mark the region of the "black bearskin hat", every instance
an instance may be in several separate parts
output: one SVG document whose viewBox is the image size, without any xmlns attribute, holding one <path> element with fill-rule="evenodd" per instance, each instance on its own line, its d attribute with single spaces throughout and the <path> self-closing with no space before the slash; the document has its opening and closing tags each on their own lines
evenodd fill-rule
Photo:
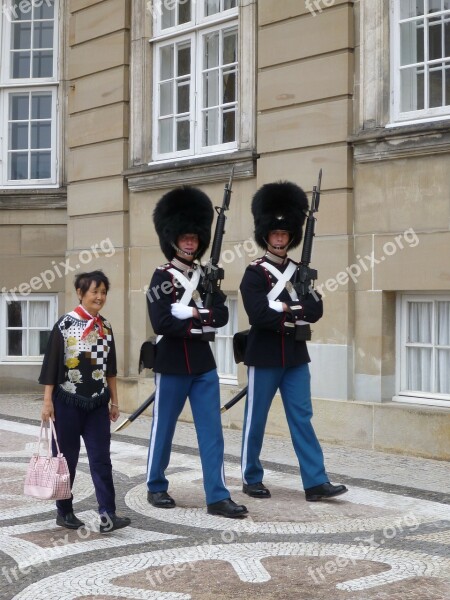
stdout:
<svg viewBox="0 0 450 600">
<path fill-rule="evenodd" d="M 300 244 L 302 237 L 302 229 L 308 208 L 308 200 L 306 194 L 300 187 L 293 183 L 284 181 L 263 185 L 254 195 L 251 208 L 254 218 L 256 243 L 266 250 L 269 231 L 284 230 L 291 232 L 290 248 L 295 248 Z"/>
<path fill-rule="evenodd" d="M 163 253 L 169 261 L 176 255 L 175 245 L 179 236 L 188 233 L 197 234 L 199 239 L 199 247 L 195 258 L 200 258 L 204 253 L 209 245 L 211 236 L 211 229 L 214 213 L 212 203 L 208 196 L 199 189 L 187 186 L 183 186 L 172 190 L 164 195 L 158 202 L 153 213 L 153 220 Z"/>
</svg>

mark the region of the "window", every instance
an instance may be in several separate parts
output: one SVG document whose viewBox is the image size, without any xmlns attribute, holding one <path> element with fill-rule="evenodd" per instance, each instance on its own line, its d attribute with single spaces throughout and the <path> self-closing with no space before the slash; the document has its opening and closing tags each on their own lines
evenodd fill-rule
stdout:
<svg viewBox="0 0 450 600">
<path fill-rule="evenodd" d="M 215 342 L 211 344 L 212 349 L 214 354 L 221 383 L 229 383 L 236 384 L 237 380 L 237 366 L 234 360 L 233 349 L 233 335 L 238 331 L 237 298 L 228 296 L 226 304 L 229 310 L 229 318 L 228 322 L 225 326 L 218 329 L 215 338 Z"/>
<path fill-rule="evenodd" d="M 5 294 L 1 296 L 0 312 L 1 322 L 1 360 L 7 362 L 20 362 L 37 361 L 43 356 L 49 335 L 56 320 L 56 297 L 37 295 L 25 297 Z"/>
<path fill-rule="evenodd" d="M 57 184 L 57 104 L 58 82 L 57 68 L 58 28 L 57 3 L 53 0 L 10 0 L 5 3 L 2 12 L 0 78 L 0 136 L 2 140 L 2 159 L 0 163 L 0 184 L 4 187 L 46 187 Z"/>
<path fill-rule="evenodd" d="M 394 60 L 392 77 L 393 91 L 393 120 L 411 120 L 450 117 L 450 0 L 392 0 L 393 21 L 392 26 L 392 55 Z"/>
<path fill-rule="evenodd" d="M 179 0 L 162 3 L 154 14 L 155 35 L 154 41 L 154 98 L 153 156 L 155 160 L 193 156 L 233 150 L 238 148 L 238 102 L 239 76 L 238 59 L 239 37 L 238 0 Z"/>
<path fill-rule="evenodd" d="M 401 400 L 403 396 L 413 398 L 415 402 L 450 405 L 450 296 L 412 295 L 403 295 L 400 301 L 400 396 L 397 400 Z"/>
</svg>

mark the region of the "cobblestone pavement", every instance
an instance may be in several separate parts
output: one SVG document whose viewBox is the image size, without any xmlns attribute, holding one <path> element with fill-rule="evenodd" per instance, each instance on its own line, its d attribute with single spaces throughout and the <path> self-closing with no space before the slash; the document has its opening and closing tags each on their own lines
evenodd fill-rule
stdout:
<svg viewBox="0 0 450 600">
<path fill-rule="evenodd" d="M 56 527 L 54 504 L 25 497 L 22 492 L 24 474 L 37 437 L 41 399 L 36 396 L 0 395 L 0 557 L 0 600 L 105 600 L 134 599 L 195 600 L 251 598 L 274 600 L 295 599 L 320 600 L 450 600 L 450 474 L 449 463 L 333 446 L 324 446 L 327 468 L 333 482 L 346 483 L 350 492 L 334 501 L 306 503 L 301 486 L 295 455 L 288 440 L 266 436 L 264 447 L 265 482 L 272 492 L 271 500 L 254 500 L 242 494 L 239 467 L 240 432 L 225 430 L 227 484 L 235 501 L 246 504 L 251 516 L 238 521 L 207 516 L 195 432 L 191 424 L 178 424 L 169 471 L 170 491 L 178 503 L 174 510 L 158 510 L 147 503 L 145 479 L 147 447 L 151 418 L 143 415 L 127 429 L 113 436 L 112 455 L 119 513 L 132 517 L 132 526 L 104 536 L 96 532 L 95 498 L 85 452 L 81 455 L 74 492 L 76 513 L 87 525 L 76 532 Z"/>
</svg>

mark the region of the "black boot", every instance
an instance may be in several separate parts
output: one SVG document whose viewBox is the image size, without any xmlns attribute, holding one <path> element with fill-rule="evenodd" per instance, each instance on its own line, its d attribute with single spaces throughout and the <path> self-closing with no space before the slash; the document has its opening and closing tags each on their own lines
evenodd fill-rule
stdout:
<svg viewBox="0 0 450 600">
<path fill-rule="evenodd" d="M 107 515 L 101 515 L 100 522 L 100 533 L 108 533 L 112 531 L 126 527 L 131 524 L 131 520 L 127 517 L 119 517 L 114 513 Z"/>
<path fill-rule="evenodd" d="M 147 495 L 147 499 L 149 503 L 158 508 L 175 508 L 176 504 L 173 498 L 165 491 L 151 493 L 153 492 L 148 491 Z"/>
<path fill-rule="evenodd" d="M 309 488 L 305 490 L 306 501 L 317 501 L 323 499 L 328 499 L 345 493 L 349 490 L 343 485 L 334 485 L 328 482 Z"/>
<path fill-rule="evenodd" d="M 76 517 L 72 511 L 63 516 L 58 514 L 56 520 L 56 524 L 62 527 L 69 529 L 75 530 L 80 528 L 86 525 Z"/>
<path fill-rule="evenodd" d="M 255 498 L 270 498 L 271 494 L 268 488 L 261 482 L 253 484 L 243 484 L 243 492 L 249 496 Z"/>
<path fill-rule="evenodd" d="M 229 498 L 212 504 L 207 504 L 207 513 L 212 515 L 221 516 L 229 518 L 241 518 L 247 516 L 248 512 L 247 508 L 243 505 L 239 505 L 237 504 Z"/>
</svg>

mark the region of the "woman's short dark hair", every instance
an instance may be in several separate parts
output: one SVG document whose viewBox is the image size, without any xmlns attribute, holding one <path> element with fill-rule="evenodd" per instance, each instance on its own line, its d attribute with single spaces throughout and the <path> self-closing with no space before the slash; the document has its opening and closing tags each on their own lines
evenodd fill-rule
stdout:
<svg viewBox="0 0 450 600">
<path fill-rule="evenodd" d="M 96 271 L 81 273 L 76 276 L 74 283 L 75 290 L 81 289 L 81 296 L 84 296 L 91 286 L 92 282 L 96 283 L 97 287 L 104 283 L 107 292 L 109 291 L 110 283 L 108 277 L 100 270 L 96 270 Z"/>
</svg>

